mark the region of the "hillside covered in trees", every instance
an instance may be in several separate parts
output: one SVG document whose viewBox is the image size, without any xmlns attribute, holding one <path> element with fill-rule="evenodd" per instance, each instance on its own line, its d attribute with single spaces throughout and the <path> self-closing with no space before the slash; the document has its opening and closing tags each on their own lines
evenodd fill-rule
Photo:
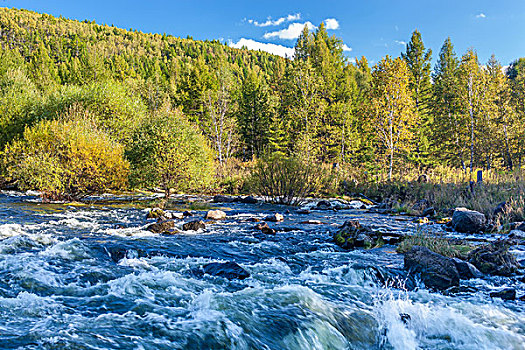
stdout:
<svg viewBox="0 0 525 350">
<path fill-rule="evenodd" d="M 409 166 L 423 169 L 439 165 L 466 170 L 476 168 L 519 169 L 525 160 L 525 59 L 517 59 L 505 71 L 494 56 L 487 62 L 480 62 L 474 49 L 457 54 L 449 38 L 444 41 L 435 66 L 431 66 L 433 52 L 425 47 L 420 33 L 416 30 L 401 57 L 386 57 L 371 68 L 364 56 L 352 64 L 344 54 L 342 40 L 328 35 L 322 23 L 313 33 L 306 27 L 295 45 L 295 59 L 288 59 L 262 52 L 234 49 L 218 41 L 204 42 L 77 21 L 21 10 L 0 8 L 0 147 L 3 151 L 0 169 L 4 180 L 55 193 L 94 192 L 102 188 L 156 186 L 186 190 L 210 186 L 217 168 L 221 172 L 232 160 L 249 161 L 269 155 L 298 157 L 312 163 L 338 163 L 372 173 L 387 172 L 391 176 L 398 169 Z M 71 169 L 71 164 L 80 164 L 95 151 L 91 144 L 114 149 L 103 164 L 115 164 L 120 174 L 130 174 L 127 181 L 110 172 L 106 180 L 95 164 Z M 73 131 L 57 141 L 57 122 Z M 75 183 L 77 176 L 92 180 L 90 184 Z"/>
</svg>

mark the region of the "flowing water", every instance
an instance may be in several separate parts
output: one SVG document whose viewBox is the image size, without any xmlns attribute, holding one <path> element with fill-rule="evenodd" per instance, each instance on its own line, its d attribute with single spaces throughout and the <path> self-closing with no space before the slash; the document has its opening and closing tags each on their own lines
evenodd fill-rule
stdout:
<svg viewBox="0 0 525 350">
<path fill-rule="evenodd" d="M 403 261 L 392 245 L 370 250 L 342 251 L 331 242 L 332 232 L 349 217 L 387 231 L 414 232 L 417 224 L 359 210 L 316 211 L 308 215 L 289 214 L 283 223 L 272 225 L 280 229 L 275 236 L 262 236 L 246 218 L 263 217 L 273 211 L 285 212 L 286 208 L 264 204 L 230 204 L 218 206 L 228 211 L 228 219 L 208 226 L 205 231 L 166 236 L 146 232 L 146 211 L 121 205 L 72 206 L 43 204 L 29 194 L 2 193 L 0 197 L 0 349 L 488 349 L 525 349 L 525 302 L 490 299 L 488 292 L 510 285 L 523 295 L 524 285 L 517 279 L 496 278 L 462 281 L 462 285 L 476 288 L 478 292 L 447 295 L 430 292 L 423 288 L 410 291 L 385 287 L 378 279 L 378 272 L 402 271 Z M 206 263 L 235 261 L 251 274 L 250 278 L 239 280 L 194 273 Z M 299 224 L 307 219 L 324 221 L 324 225 Z"/>
</svg>

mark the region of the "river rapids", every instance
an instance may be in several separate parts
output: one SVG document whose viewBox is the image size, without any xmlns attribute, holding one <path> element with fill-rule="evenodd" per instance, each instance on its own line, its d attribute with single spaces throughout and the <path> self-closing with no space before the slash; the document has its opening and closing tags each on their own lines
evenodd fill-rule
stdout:
<svg viewBox="0 0 525 350">
<path fill-rule="evenodd" d="M 345 220 L 353 218 L 387 231 L 414 233 L 419 225 L 396 217 L 369 213 L 363 210 L 315 211 L 307 215 L 298 215 L 293 208 L 264 204 L 233 203 L 212 205 L 229 213 L 226 220 L 211 224 L 204 230 L 167 236 L 155 234 L 146 230 L 146 211 L 127 205 L 106 203 L 81 206 L 40 203 L 34 194 L 3 192 L 0 196 L 0 349 L 398 349 L 525 349 L 525 301 L 504 301 L 489 296 L 490 291 L 513 286 L 521 296 L 525 290 L 523 280 L 499 277 L 462 281 L 462 286 L 475 292 L 435 293 L 423 288 L 409 290 L 385 286 L 377 277 L 379 271 L 403 270 L 403 257 L 395 252 L 395 247 L 387 245 L 377 249 L 345 251 L 333 244 L 332 234 Z M 206 263 L 234 261 L 250 273 L 250 277 L 242 280 L 194 273 Z M 275 236 L 262 235 L 247 218 L 262 218 L 274 212 L 284 213 L 288 209 L 284 222 L 271 226 L 279 229 Z M 301 224 L 304 220 L 320 220 L 322 225 Z M 197 217 L 202 217 L 206 211 L 193 210 Z"/>
</svg>

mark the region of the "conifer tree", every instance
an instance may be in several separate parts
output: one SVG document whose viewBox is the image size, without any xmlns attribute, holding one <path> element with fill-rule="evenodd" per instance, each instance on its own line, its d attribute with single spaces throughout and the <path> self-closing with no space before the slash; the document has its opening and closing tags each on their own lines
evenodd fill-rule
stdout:
<svg viewBox="0 0 525 350">
<path fill-rule="evenodd" d="M 410 88 L 415 105 L 415 113 L 417 113 L 414 133 L 415 135 L 416 156 L 420 159 L 417 160 L 421 163 L 423 157 L 428 156 L 428 131 L 431 121 L 431 114 L 429 113 L 428 106 L 431 89 L 431 81 L 430 76 L 432 52 L 431 49 L 426 50 L 421 37 L 421 33 L 416 29 L 413 33 L 411 39 L 406 48 L 406 52 L 401 54 L 402 58 L 406 61 L 410 74 Z"/>
</svg>

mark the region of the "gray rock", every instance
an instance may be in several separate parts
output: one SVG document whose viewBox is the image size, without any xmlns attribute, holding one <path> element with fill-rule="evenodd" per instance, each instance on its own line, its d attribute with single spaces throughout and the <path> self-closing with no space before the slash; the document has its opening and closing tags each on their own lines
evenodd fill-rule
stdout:
<svg viewBox="0 0 525 350">
<path fill-rule="evenodd" d="M 224 211 L 218 210 L 209 210 L 206 215 L 206 219 L 215 220 L 220 220 L 225 219 L 227 215 Z"/>
<path fill-rule="evenodd" d="M 382 235 L 379 233 L 374 231 L 368 227 L 362 226 L 361 225 L 358 220 L 347 220 L 334 235 L 334 241 L 339 247 L 346 249 L 352 249 L 360 247 L 371 248 L 377 244 Z"/>
<path fill-rule="evenodd" d="M 261 223 L 257 225 L 256 224 L 256 229 L 257 229 L 263 232 L 262 233 L 271 235 L 275 235 L 276 233 L 275 229 L 270 228 L 267 223 Z"/>
<path fill-rule="evenodd" d="M 166 217 L 166 215 L 164 211 L 160 208 L 153 208 L 148 212 L 147 217 L 149 219 L 154 218 L 152 219 L 157 219 L 162 217 Z"/>
<path fill-rule="evenodd" d="M 432 217 L 436 216 L 436 211 L 434 207 L 429 207 L 427 208 L 421 212 L 421 216 L 424 217 Z"/>
<path fill-rule="evenodd" d="M 519 269 L 519 265 L 515 257 L 508 251 L 512 242 L 504 241 L 497 241 L 497 242 L 479 247 L 469 253 L 468 257 L 468 261 L 481 271 L 483 273 L 493 275 L 510 276 L 516 273 Z"/>
<path fill-rule="evenodd" d="M 452 259 L 433 252 L 426 247 L 414 246 L 404 255 L 404 266 L 407 271 L 414 273 L 419 273 L 424 284 L 428 287 L 433 289 L 444 290 L 453 286 L 458 286 L 460 280 L 458 271 Z"/>
<path fill-rule="evenodd" d="M 284 220 L 284 216 L 282 214 L 276 213 L 271 215 L 270 215 L 265 218 L 266 221 L 275 222 L 280 222 Z"/>
<path fill-rule="evenodd" d="M 507 288 L 502 290 L 490 293 L 490 297 L 495 298 L 500 298 L 503 300 L 516 300 L 516 290 L 513 288 Z"/>
<path fill-rule="evenodd" d="M 235 279 L 239 279 L 241 280 L 249 277 L 251 274 L 235 262 L 229 262 L 221 263 L 217 262 L 215 263 L 211 263 L 204 265 L 202 269 L 204 273 L 215 276 L 223 277 L 230 280 Z"/>
<path fill-rule="evenodd" d="M 200 229 L 205 229 L 205 227 L 206 227 L 204 222 L 199 220 L 195 220 L 197 221 L 192 221 L 184 224 L 183 226 L 183 230 L 186 231 L 191 231 L 189 230 L 196 231 Z"/>
<path fill-rule="evenodd" d="M 146 229 L 149 231 L 160 234 L 169 233 L 174 229 L 175 225 L 174 221 L 170 220 L 159 220 L 158 222 L 148 225 Z"/>
<path fill-rule="evenodd" d="M 462 279 L 481 278 L 483 277 L 483 273 L 482 273 L 473 265 L 466 261 L 457 258 L 453 258 L 454 263 L 458 271 L 461 280 Z"/>
<path fill-rule="evenodd" d="M 230 196 L 220 195 L 215 195 L 213 198 L 213 202 L 218 203 L 231 203 L 235 201 L 235 198 Z"/>
<path fill-rule="evenodd" d="M 247 197 L 242 197 L 240 200 L 241 203 L 250 204 L 254 204 L 258 203 L 258 200 L 252 196 L 245 196 Z"/>
<path fill-rule="evenodd" d="M 452 217 L 451 225 L 453 229 L 458 232 L 465 233 L 477 233 L 481 232 L 485 230 L 487 221 L 485 215 L 476 211 L 469 210 L 465 208 L 456 208 Z"/>
</svg>

